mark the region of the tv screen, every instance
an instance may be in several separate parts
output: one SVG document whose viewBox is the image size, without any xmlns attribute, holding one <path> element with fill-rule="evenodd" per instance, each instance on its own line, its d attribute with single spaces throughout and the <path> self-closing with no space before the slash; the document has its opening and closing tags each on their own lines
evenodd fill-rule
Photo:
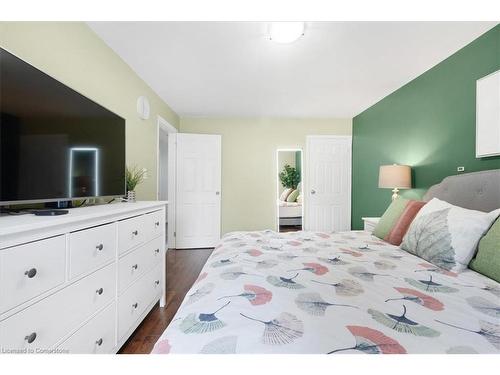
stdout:
<svg viewBox="0 0 500 375">
<path fill-rule="evenodd" d="M 6 51 L 0 48 L 0 205 L 25 202 L 68 200 L 80 198 L 102 196 L 117 196 L 125 194 L 125 120 Z"/>
</svg>

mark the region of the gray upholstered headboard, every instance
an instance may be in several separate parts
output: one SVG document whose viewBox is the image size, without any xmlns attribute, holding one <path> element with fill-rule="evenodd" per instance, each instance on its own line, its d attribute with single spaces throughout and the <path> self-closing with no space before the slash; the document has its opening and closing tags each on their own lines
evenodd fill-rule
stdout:
<svg viewBox="0 0 500 375">
<path fill-rule="evenodd" d="M 461 207 L 487 212 L 500 208 L 500 169 L 498 169 L 451 176 L 444 178 L 441 183 L 434 185 L 428 190 L 423 199 L 427 201 L 435 197 Z"/>
</svg>

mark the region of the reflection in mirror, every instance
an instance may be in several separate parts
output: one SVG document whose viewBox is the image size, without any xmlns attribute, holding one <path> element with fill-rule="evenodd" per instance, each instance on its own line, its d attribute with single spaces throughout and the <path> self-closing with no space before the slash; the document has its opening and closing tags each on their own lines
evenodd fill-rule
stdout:
<svg viewBox="0 0 500 375">
<path fill-rule="evenodd" d="M 93 197 L 99 195 L 99 150 L 96 148 L 70 148 L 69 167 L 69 197 Z"/>
<path fill-rule="evenodd" d="M 298 149 L 277 149 L 277 227 L 279 232 L 297 231 L 302 230 L 303 222 L 302 178 L 302 150 Z"/>
</svg>

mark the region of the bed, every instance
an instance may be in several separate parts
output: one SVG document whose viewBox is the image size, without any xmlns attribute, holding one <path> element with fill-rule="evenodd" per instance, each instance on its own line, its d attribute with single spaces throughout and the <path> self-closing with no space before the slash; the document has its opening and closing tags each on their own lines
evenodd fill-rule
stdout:
<svg viewBox="0 0 500 375">
<path fill-rule="evenodd" d="M 500 284 L 471 270 L 458 274 L 444 270 L 362 231 L 331 233 L 305 232 L 279 233 L 271 231 L 235 232 L 224 236 L 214 251 L 170 324 L 154 346 L 153 353 L 449 353 L 500 353 Z M 500 171 L 449 177 L 429 190 L 426 199 L 436 196 L 486 211 L 500 206 Z"/>
<path fill-rule="evenodd" d="M 279 218 L 279 224 L 282 226 L 293 225 L 291 226 L 302 225 L 302 204 L 298 202 L 289 202 L 278 200 Z"/>
</svg>

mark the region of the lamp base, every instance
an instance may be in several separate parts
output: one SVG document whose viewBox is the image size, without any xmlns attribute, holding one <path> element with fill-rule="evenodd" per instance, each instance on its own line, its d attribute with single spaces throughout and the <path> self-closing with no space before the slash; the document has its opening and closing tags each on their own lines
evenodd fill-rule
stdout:
<svg viewBox="0 0 500 375">
<path fill-rule="evenodd" d="M 397 200 L 395 199 L 399 198 L 399 190 L 398 188 L 394 188 L 392 191 L 393 193 L 392 197 L 392 201 Z"/>
</svg>

